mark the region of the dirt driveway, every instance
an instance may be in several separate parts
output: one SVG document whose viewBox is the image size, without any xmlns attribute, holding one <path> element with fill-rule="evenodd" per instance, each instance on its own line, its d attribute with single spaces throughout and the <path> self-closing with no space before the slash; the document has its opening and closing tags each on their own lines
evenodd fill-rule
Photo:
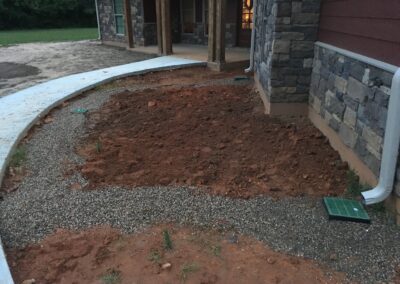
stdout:
<svg viewBox="0 0 400 284">
<path fill-rule="evenodd" d="M 0 97 L 4 96 L 17 91 L 49 80 L 68 75 L 123 64 L 144 60 L 154 56 L 128 51 L 122 48 L 105 46 L 96 41 L 79 41 L 77 42 L 41 43 L 33 43 L 16 45 L 0 48 Z"/>
</svg>

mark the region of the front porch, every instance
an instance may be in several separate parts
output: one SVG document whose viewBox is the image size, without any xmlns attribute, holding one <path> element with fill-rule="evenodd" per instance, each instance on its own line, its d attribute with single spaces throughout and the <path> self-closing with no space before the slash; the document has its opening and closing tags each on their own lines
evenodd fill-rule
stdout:
<svg viewBox="0 0 400 284">
<path fill-rule="evenodd" d="M 173 44 L 173 56 L 181 58 L 202 61 L 206 62 L 208 59 L 208 46 L 204 45 L 184 44 Z M 227 47 L 225 53 L 225 69 L 238 68 L 247 68 L 249 64 L 249 60 L 250 52 L 249 48 L 239 47 Z M 138 46 L 133 48 L 129 48 L 129 50 L 134 51 L 150 54 L 156 55 L 159 53 L 158 46 L 154 45 L 155 46 Z"/>
<path fill-rule="evenodd" d="M 141 7 L 136 0 L 118 0 L 123 2 L 119 7 L 124 7 L 123 20 L 121 30 L 129 49 L 142 52 L 161 55 L 174 55 L 180 57 L 194 59 L 208 62 L 209 67 L 215 70 L 221 70 L 234 67 L 244 67 L 249 63 L 250 52 L 251 34 L 253 27 L 253 0 L 237 0 L 229 3 L 225 0 L 153 0 L 143 2 L 142 16 L 136 13 L 137 7 Z"/>
</svg>

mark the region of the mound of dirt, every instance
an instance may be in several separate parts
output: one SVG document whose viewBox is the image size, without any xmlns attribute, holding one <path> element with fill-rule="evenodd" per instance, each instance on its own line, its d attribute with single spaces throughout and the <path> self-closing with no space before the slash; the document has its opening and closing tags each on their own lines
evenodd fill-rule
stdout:
<svg viewBox="0 0 400 284">
<path fill-rule="evenodd" d="M 90 182 L 90 188 L 108 185 L 130 186 L 181 185 L 196 186 L 217 194 L 245 198 L 265 194 L 276 196 L 298 196 L 309 195 L 314 196 L 337 195 L 343 193 L 346 187 L 346 176 L 347 166 L 330 146 L 326 138 L 305 119 L 283 120 L 266 116 L 263 112 L 262 102 L 249 85 L 224 85 L 187 88 L 165 87 L 133 93 L 127 91 L 115 96 L 99 110 L 91 114 L 88 123 L 88 137 L 77 151 L 88 161 L 81 167 L 81 172 Z"/>
<path fill-rule="evenodd" d="M 35 279 L 37 283 L 45 284 L 62 283 L 174 283 L 304 283 L 343 283 L 344 275 L 321 267 L 313 261 L 272 251 L 258 241 L 232 233 L 223 233 L 168 226 L 157 226 L 137 235 L 122 235 L 118 231 L 108 228 L 97 228 L 80 232 L 60 230 L 38 244 L 29 246 L 23 249 L 9 251 L 9 262 L 17 284 L 27 279 Z M 166 245 L 166 233 L 168 235 L 170 247 Z"/>
</svg>

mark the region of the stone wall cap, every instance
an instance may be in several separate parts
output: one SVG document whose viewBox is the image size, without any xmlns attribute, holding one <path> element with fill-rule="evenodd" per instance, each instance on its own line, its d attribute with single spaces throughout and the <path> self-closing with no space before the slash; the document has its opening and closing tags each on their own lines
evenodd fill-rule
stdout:
<svg viewBox="0 0 400 284">
<path fill-rule="evenodd" d="M 365 63 L 392 73 L 394 74 L 400 67 L 369 57 L 344 49 L 325 43 L 317 41 L 314 45 L 324 48 L 329 49 L 336 52 L 346 56 Z"/>
</svg>

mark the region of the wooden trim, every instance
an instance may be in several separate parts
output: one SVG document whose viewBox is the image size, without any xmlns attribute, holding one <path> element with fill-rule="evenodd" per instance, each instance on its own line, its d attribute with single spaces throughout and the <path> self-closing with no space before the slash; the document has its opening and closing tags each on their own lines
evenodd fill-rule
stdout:
<svg viewBox="0 0 400 284">
<path fill-rule="evenodd" d="M 163 54 L 166 55 L 171 55 L 172 53 L 172 40 L 171 23 L 170 4 L 170 0 L 162 0 L 161 5 L 161 10 L 162 18 L 161 16 L 162 30 L 162 36 Z"/>
<path fill-rule="evenodd" d="M 225 62 L 225 42 L 226 20 L 226 0 L 216 0 L 216 40 L 215 44 L 216 52 L 216 62 L 220 64 L 224 64 Z"/>
<path fill-rule="evenodd" d="M 211 62 L 215 62 L 216 57 L 215 54 L 215 16 L 216 0 L 208 0 L 209 2 L 209 8 L 208 6 L 209 12 L 209 16 L 208 45 L 208 61 Z"/>
<path fill-rule="evenodd" d="M 157 38 L 158 52 L 160 55 L 163 54 L 163 50 L 162 27 L 162 22 L 161 5 L 161 1 L 163 0 L 156 0 L 156 10 L 157 28 Z"/>
<path fill-rule="evenodd" d="M 125 22 L 125 35 L 127 40 L 128 46 L 128 48 L 132 48 L 134 47 L 133 30 L 132 24 L 131 9 L 130 0 L 124 0 L 124 4 Z"/>
</svg>

